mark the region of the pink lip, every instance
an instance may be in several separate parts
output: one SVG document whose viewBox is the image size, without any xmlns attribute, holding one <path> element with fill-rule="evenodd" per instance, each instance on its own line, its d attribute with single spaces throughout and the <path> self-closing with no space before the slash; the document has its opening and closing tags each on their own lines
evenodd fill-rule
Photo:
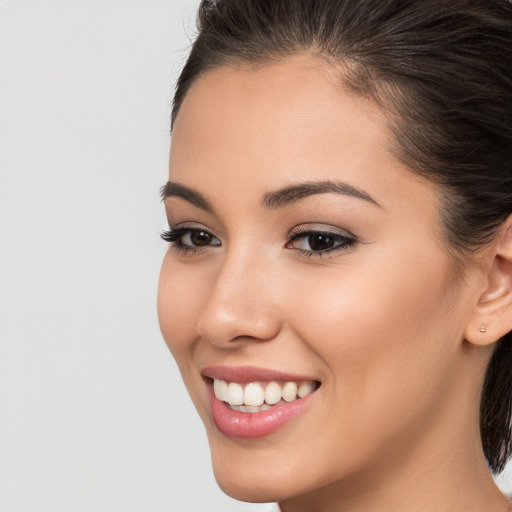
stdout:
<svg viewBox="0 0 512 512">
<path fill-rule="evenodd" d="M 268 410 L 255 413 L 245 413 L 233 410 L 224 402 L 216 398 L 211 383 L 208 388 L 209 403 L 214 422 L 219 430 L 225 435 L 233 438 L 244 439 L 254 439 L 266 436 L 275 432 L 304 412 L 314 398 L 316 391 L 304 397 L 289 403 L 281 403 L 272 407 Z M 221 379 L 231 382 L 246 383 L 260 381 L 306 381 L 315 379 L 272 370 L 250 367 L 231 367 L 212 366 L 203 368 L 202 374 L 206 377 Z"/>
</svg>

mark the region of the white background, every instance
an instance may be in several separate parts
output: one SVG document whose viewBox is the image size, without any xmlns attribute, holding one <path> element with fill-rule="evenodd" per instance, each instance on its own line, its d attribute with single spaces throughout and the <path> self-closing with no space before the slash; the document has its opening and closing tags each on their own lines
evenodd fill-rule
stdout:
<svg viewBox="0 0 512 512">
<path fill-rule="evenodd" d="M 159 265 L 166 246 L 157 237 L 165 225 L 157 189 L 166 180 L 170 105 L 174 83 L 194 32 L 195 0 L 0 0 L 0 512 L 221 512 L 258 510 L 262 507 L 239 503 L 224 496 L 214 484 L 205 435 L 158 330 L 155 301 Z M 503 488 L 512 493 L 512 470 L 501 480 Z"/>
</svg>

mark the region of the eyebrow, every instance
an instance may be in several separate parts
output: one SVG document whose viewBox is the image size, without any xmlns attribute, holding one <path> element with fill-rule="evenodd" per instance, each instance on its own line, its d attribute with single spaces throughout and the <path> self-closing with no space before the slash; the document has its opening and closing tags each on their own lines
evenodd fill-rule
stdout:
<svg viewBox="0 0 512 512">
<path fill-rule="evenodd" d="M 202 195 L 198 192 L 186 186 L 174 182 L 168 181 L 161 189 L 161 198 L 164 200 L 169 197 L 177 197 L 183 199 L 196 206 L 208 212 L 213 212 L 213 208 L 210 202 Z"/>
<path fill-rule="evenodd" d="M 309 182 L 293 185 L 265 193 L 262 200 L 262 205 L 270 209 L 275 209 L 286 206 L 290 204 L 312 195 L 331 193 L 354 197 L 368 202 L 381 208 L 380 204 L 372 197 L 368 193 L 361 189 L 342 181 L 338 181 L 326 180 L 328 181 Z M 169 197 L 178 197 L 208 212 L 214 212 L 212 204 L 201 194 L 195 190 L 186 186 L 174 182 L 168 181 L 161 189 L 162 201 Z"/>
<path fill-rule="evenodd" d="M 371 196 L 363 190 L 347 183 L 342 181 L 334 181 L 329 180 L 325 181 L 320 181 L 308 182 L 290 186 L 274 191 L 269 192 L 264 195 L 262 202 L 267 208 L 274 209 L 285 206 L 312 195 L 331 193 L 343 195 L 363 200 L 382 208 L 380 204 Z"/>
</svg>

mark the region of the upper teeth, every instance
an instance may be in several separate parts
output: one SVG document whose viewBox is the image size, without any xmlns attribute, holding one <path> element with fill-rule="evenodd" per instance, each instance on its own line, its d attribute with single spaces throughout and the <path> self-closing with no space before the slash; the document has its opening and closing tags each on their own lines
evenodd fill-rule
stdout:
<svg viewBox="0 0 512 512">
<path fill-rule="evenodd" d="M 242 384 L 234 382 L 228 382 L 218 379 L 214 379 L 214 392 L 217 399 L 229 403 L 230 406 L 240 406 L 244 405 L 257 407 L 261 406 L 265 403 L 269 405 L 277 404 L 282 399 L 288 402 L 294 401 L 298 398 L 303 398 L 315 390 L 316 386 L 315 382 L 311 381 L 306 381 L 298 383 L 291 381 L 280 383 L 273 381 L 266 384 L 254 382 L 246 384 Z"/>
</svg>

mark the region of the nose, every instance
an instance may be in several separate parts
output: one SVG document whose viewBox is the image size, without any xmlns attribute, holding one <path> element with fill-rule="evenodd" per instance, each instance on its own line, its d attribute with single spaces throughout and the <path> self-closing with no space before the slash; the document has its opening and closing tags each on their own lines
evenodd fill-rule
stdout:
<svg viewBox="0 0 512 512">
<path fill-rule="evenodd" d="M 272 272 L 272 266 L 269 262 L 255 256 L 251 257 L 246 251 L 239 251 L 238 254 L 229 254 L 219 266 L 210 295 L 198 321 L 197 329 L 200 336 L 216 346 L 223 348 L 233 348 L 243 342 L 258 342 L 269 341 L 275 338 L 280 331 L 281 327 L 276 298 L 278 294 L 276 289 L 278 284 Z"/>
</svg>

